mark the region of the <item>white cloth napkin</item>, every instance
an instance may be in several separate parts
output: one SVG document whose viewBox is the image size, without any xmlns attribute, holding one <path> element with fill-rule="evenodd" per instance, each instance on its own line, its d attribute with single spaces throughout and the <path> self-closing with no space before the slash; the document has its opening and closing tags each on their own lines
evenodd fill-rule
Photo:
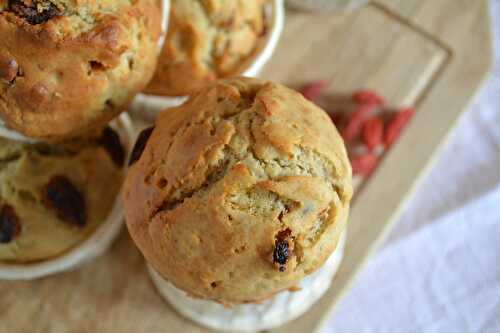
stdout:
<svg viewBox="0 0 500 333">
<path fill-rule="evenodd" d="M 491 77 L 471 108 L 462 118 L 431 172 L 422 183 L 383 248 L 371 259 L 355 281 L 353 287 L 339 303 L 323 332 L 500 332 L 500 0 L 491 0 L 495 62 Z"/>
<path fill-rule="evenodd" d="M 459 209 L 436 220 L 431 224 L 393 242 L 382 250 L 369 262 L 352 289 L 339 305 L 325 332 L 500 332 L 500 214 L 499 210 L 500 198 L 500 185 L 496 189 Z"/>
</svg>

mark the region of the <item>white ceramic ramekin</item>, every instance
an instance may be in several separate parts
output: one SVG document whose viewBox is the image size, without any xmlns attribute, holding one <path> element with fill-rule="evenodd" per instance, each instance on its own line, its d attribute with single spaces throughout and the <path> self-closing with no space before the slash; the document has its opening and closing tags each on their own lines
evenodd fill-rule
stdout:
<svg viewBox="0 0 500 333">
<path fill-rule="evenodd" d="M 30 138 L 27 137 L 13 130 L 9 129 L 6 127 L 4 122 L 0 118 L 0 137 L 3 137 L 12 140 L 28 142 L 32 143 L 37 142 L 37 140 Z"/>
<path fill-rule="evenodd" d="M 158 40 L 157 52 L 160 53 L 162 50 L 167 33 L 168 29 L 169 20 L 170 6 L 170 0 L 161 0 L 161 32 L 160 36 Z"/>
<path fill-rule="evenodd" d="M 14 264 L 0 263 L 0 279 L 11 280 L 25 280 L 34 279 L 72 269 L 103 254 L 109 247 L 122 229 L 124 220 L 124 214 L 121 191 L 117 196 L 114 205 L 107 218 L 94 232 L 90 237 L 64 254 L 54 258 L 38 262 L 25 264 Z M 110 124 L 119 134 L 128 156 L 134 143 L 135 134 L 132 123 L 127 113 L 122 113 L 119 117 L 112 121 Z"/>
<path fill-rule="evenodd" d="M 370 0 L 286 0 L 288 5 L 294 8 L 298 9 L 321 12 L 326 10 L 329 11 L 333 11 L 344 12 L 353 10 L 367 3 Z"/>
<path fill-rule="evenodd" d="M 213 329 L 227 331 L 237 331 L 248 332 L 266 330 L 279 326 L 296 318 L 304 313 L 323 296 L 330 286 L 333 278 L 339 268 L 344 252 L 346 235 L 344 231 L 341 237 L 337 248 L 321 269 L 303 279 L 300 283 L 300 290 L 292 292 L 288 291 L 281 292 L 271 299 L 259 304 L 248 304 L 238 305 L 228 308 L 216 302 L 192 298 L 184 292 L 162 278 L 149 264 L 148 269 L 153 282 L 161 295 L 178 313 L 200 325 Z"/>
<path fill-rule="evenodd" d="M 268 29 L 269 32 L 266 37 L 262 48 L 258 54 L 241 74 L 242 76 L 253 77 L 257 76 L 264 65 L 270 59 L 276 48 L 284 26 L 285 13 L 284 8 L 284 0 L 272 0 L 265 9 Z M 151 122 L 156 118 L 157 113 L 165 109 L 181 105 L 188 98 L 184 96 L 173 97 L 145 94 L 138 94 L 132 103 L 131 108 L 132 112 L 137 116 Z"/>
</svg>

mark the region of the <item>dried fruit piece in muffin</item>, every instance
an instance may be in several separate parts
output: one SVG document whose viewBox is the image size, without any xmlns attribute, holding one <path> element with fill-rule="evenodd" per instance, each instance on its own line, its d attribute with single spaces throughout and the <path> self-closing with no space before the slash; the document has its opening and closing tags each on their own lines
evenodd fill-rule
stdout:
<svg viewBox="0 0 500 333">
<path fill-rule="evenodd" d="M 61 11 L 62 4 L 59 4 L 59 8 L 53 3 L 49 1 L 45 0 L 8 0 L 8 8 L 7 10 L 11 11 L 31 24 L 34 25 L 43 23 L 54 17 L 62 14 L 62 9 Z"/>
<path fill-rule="evenodd" d="M 13 207 L 7 204 L 3 204 L 0 209 L 0 243 L 9 243 L 19 235 L 21 228 L 19 218 L 16 213 Z"/>
<path fill-rule="evenodd" d="M 50 209 L 54 211 L 58 218 L 62 220 L 78 227 L 83 227 L 86 223 L 87 216 L 85 199 L 77 188 L 72 183 L 68 178 L 63 175 L 54 175 L 45 187 L 42 195 L 45 205 Z"/>
<path fill-rule="evenodd" d="M 141 131 L 132 150 L 132 151 L 129 162 L 129 166 L 133 164 L 140 158 L 149 138 L 151 134 L 154 129 L 154 125 L 150 127 L 145 129 Z"/>
<path fill-rule="evenodd" d="M 284 272 L 286 269 L 286 264 L 288 263 L 289 259 L 292 254 L 294 245 L 293 241 L 293 237 L 291 234 L 291 230 L 288 228 L 278 232 L 275 238 L 275 244 L 273 254 L 273 261 L 276 266 L 280 272 Z"/>
<path fill-rule="evenodd" d="M 107 151 L 110 155 L 112 159 L 118 166 L 122 167 L 125 162 L 126 153 L 124 148 L 120 140 L 118 133 L 110 127 L 106 126 L 103 130 L 99 141 Z"/>
</svg>

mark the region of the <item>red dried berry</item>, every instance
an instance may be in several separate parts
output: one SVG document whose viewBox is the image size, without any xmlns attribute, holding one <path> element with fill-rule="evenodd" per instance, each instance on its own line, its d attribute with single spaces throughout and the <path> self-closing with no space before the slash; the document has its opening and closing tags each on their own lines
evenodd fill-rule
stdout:
<svg viewBox="0 0 500 333">
<path fill-rule="evenodd" d="M 385 129 L 383 141 L 386 148 L 390 148 L 396 140 L 400 135 L 402 131 L 411 119 L 415 112 L 415 108 L 405 108 L 394 114 L 393 118 L 390 120 Z"/>
<path fill-rule="evenodd" d="M 370 150 L 372 150 L 382 143 L 383 133 L 383 122 L 380 118 L 376 117 L 372 117 L 363 124 L 362 137 L 364 145 Z"/>
<path fill-rule="evenodd" d="M 0 208 L 0 243 L 9 243 L 20 234 L 21 228 L 19 218 L 16 213 L 13 207 L 9 205 L 5 204 Z"/>
<path fill-rule="evenodd" d="M 373 111 L 374 107 L 370 105 L 360 105 L 349 115 L 345 124 L 341 131 L 342 136 L 346 142 L 350 142 L 356 139 L 359 135 L 363 124 L 366 119 L 370 114 Z"/>
<path fill-rule="evenodd" d="M 378 164 L 378 158 L 375 154 L 371 153 L 364 153 L 351 157 L 351 163 L 354 176 L 355 175 L 365 176 L 369 176 L 374 170 Z"/>
<path fill-rule="evenodd" d="M 56 175 L 50 179 L 49 183 L 44 187 L 42 196 L 45 207 L 54 211 L 59 219 L 79 227 L 85 226 L 87 218 L 86 207 L 86 203 L 82 195 L 69 179 L 62 175 Z"/>
<path fill-rule="evenodd" d="M 130 159 L 129 162 L 129 166 L 133 165 L 137 160 L 139 160 L 153 131 L 154 130 L 154 126 L 153 126 L 143 130 L 139 135 L 131 153 Z"/>
<path fill-rule="evenodd" d="M 374 92 L 369 90 L 361 90 L 353 93 L 352 98 L 355 103 L 362 105 L 381 106 L 385 104 L 385 102 L 383 98 Z"/>
<path fill-rule="evenodd" d="M 321 94 L 322 90 L 328 85 L 328 81 L 324 80 L 319 80 L 312 82 L 302 87 L 299 92 L 307 99 L 311 101 L 315 101 Z"/>
</svg>

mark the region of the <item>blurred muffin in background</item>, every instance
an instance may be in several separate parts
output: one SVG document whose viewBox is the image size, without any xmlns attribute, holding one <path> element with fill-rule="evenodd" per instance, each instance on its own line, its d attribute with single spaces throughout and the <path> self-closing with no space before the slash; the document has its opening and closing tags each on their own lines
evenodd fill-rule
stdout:
<svg viewBox="0 0 500 333">
<path fill-rule="evenodd" d="M 249 60 L 258 53 L 259 43 L 266 32 L 264 6 L 268 0 L 172 0 L 168 34 L 161 54 L 156 72 L 145 92 L 151 94 L 171 96 L 180 96 L 185 95 L 207 83 L 212 82 L 219 78 L 241 74 Z"/>
<path fill-rule="evenodd" d="M 125 151 L 116 132 L 108 126 L 100 132 L 96 132 L 86 137 L 52 145 L 39 143 L 31 144 L 0 138 L 0 262 L 23 263 L 43 260 L 59 256 L 89 237 L 101 223 L 105 221 L 114 203 L 120 189 L 123 178 L 123 168 L 125 157 Z"/>
</svg>

